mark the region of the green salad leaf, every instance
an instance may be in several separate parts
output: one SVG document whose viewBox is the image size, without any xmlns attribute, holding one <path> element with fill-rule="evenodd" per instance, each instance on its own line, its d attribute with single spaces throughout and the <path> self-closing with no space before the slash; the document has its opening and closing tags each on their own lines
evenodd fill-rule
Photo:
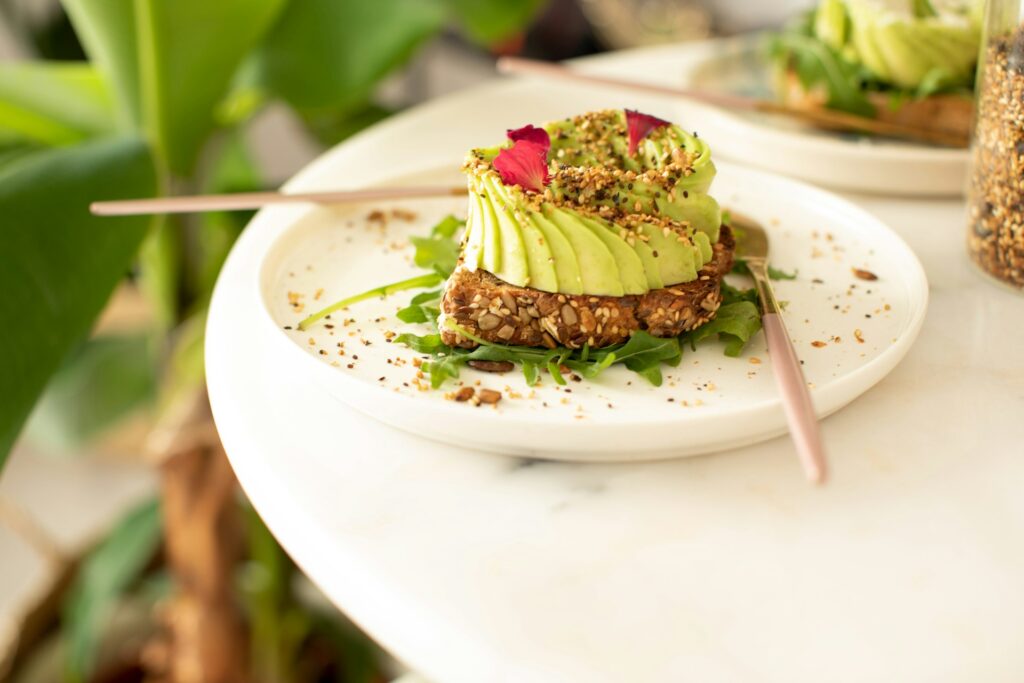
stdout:
<svg viewBox="0 0 1024 683">
<path fill-rule="evenodd" d="M 774 267 L 769 265 L 767 269 L 769 278 L 773 280 L 795 280 L 797 276 L 797 271 L 789 272 Z M 751 275 L 746 262 L 741 258 L 736 258 L 731 272 L 736 274 Z"/>
<path fill-rule="evenodd" d="M 436 322 L 440 312 L 439 307 L 442 291 L 438 289 L 420 293 L 413 297 L 409 305 L 399 310 L 396 315 L 402 321 L 408 323 Z"/>
<path fill-rule="evenodd" d="M 761 328 L 761 313 L 757 305 L 749 301 L 744 300 L 722 305 L 718 310 L 715 318 L 687 334 L 687 339 L 694 345 L 715 335 L 725 344 L 725 355 L 732 357 L 739 356 L 746 344 Z"/>
<path fill-rule="evenodd" d="M 803 88 L 807 90 L 823 87 L 826 94 L 826 105 L 830 108 L 872 118 L 876 112 L 865 91 L 864 75 L 861 68 L 845 59 L 834 49 L 814 36 L 809 21 L 774 36 L 770 43 L 770 51 L 773 58 L 784 63 L 794 70 Z"/>
<path fill-rule="evenodd" d="M 450 214 L 434 227 L 429 237 L 413 237 L 409 239 L 415 248 L 414 263 L 419 267 L 433 270 L 446 278 L 453 272 L 457 263 L 459 252 L 459 245 L 454 235 L 466 224 Z"/>
</svg>

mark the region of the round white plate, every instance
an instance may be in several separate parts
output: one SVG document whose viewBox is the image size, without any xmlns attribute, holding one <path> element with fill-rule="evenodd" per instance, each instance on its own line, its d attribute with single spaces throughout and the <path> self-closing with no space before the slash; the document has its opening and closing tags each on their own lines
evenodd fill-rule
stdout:
<svg viewBox="0 0 1024 683">
<path fill-rule="evenodd" d="M 821 131 L 784 117 L 725 110 L 690 102 L 676 101 L 673 120 L 695 125 L 701 136 L 709 140 L 716 156 L 839 189 L 890 195 L 957 196 L 966 188 L 968 150 L 942 148 L 919 144 Z M 660 80 L 702 89 L 771 98 L 770 66 L 763 57 L 766 35 L 754 34 L 735 39 L 702 42 L 693 45 L 641 49 L 613 57 L 599 57 L 579 61 L 582 68 L 634 80 Z"/>
<path fill-rule="evenodd" d="M 687 349 L 678 368 L 664 367 L 664 383 L 656 388 L 625 368 L 613 367 L 596 379 L 559 386 L 547 375 L 531 389 L 517 370 L 500 376 L 465 368 L 458 381 L 431 391 L 414 363 L 420 355 L 388 338 L 401 332 L 430 333 L 428 324 L 407 325 L 394 317 L 413 295 L 407 292 L 360 303 L 307 331 L 298 331 L 297 321 L 335 300 L 422 272 L 411 263 L 410 235 L 427 235 L 432 224 L 448 213 L 464 214 L 465 199 L 437 199 L 314 210 L 281 228 L 281 235 L 267 250 L 258 284 L 265 310 L 266 334 L 276 337 L 281 363 L 326 389 L 330 395 L 383 422 L 435 440 L 509 454 L 557 459 L 607 461 L 651 459 L 698 454 L 760 441 L 784 433 L 786 426 L 762 336 L 753 339 L 741 358 L 726 358 L 719 343 L 706 343 L 694 351 Z M 821 416 L 835 411 L 879 381 L 907 352 L 919 329 L 926 309 L 927 287 L 922 268 L 909 248 L 882 223 L 842 199 L 796 182 L 724 164 L 712 190 L 724 205 L 760 220 L 769 229 L 774 264 L 800 273 L 797 280 L 776 282 L 778 297 L 788 303 L 785 316 Z M 462 384 L 501 391 L 504 397 L 496 407 L 454 402 L 450 393 Z M 448 167 L 400 177 L 394 183 L 460 182 L 456 168 Z M 854 276 L 852 268 L 871 270 L 879 279 L 870 282 Z"/>
</svg>

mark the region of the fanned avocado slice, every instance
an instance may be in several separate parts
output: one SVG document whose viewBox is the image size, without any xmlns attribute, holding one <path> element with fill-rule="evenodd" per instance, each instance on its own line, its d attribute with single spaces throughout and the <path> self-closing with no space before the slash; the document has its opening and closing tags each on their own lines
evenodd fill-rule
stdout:
<svg viewBox="0 0 1024 683">
<path fill-rule="evenodd" d="M 568 211 L 546 204 L 544 208 L 544 215 L 563 233 L 570 243 L 575 254 L 579 265 L 584 292 L 599 296 L 624 296 L 624 290 L 615 259 L 610 251 L 601 240 Z"/>
<path fill-rule="evenodd" d="M 689 242 L 680 242 L 676 234 L 671 231 L 667 236 L 659 227 L 649 224 L 643 224 L 638 227 L 639 232 L 648 238 L 647 243 L 650 247 L 659 265 L 663 283 L 666 286 L 695 280 L 697 271 L 696 265 L 697 249 Z"/>
<path fill-rule="evenodd" d="M 527 221 L 521 221 L 515 214 L 509 193 L 493 178 L 488 178 L 485 182 L 497 215 L 502 237 L 504 270 L 501 275 L 507 282 L 522 286 L 526 285 L 546 291 L 557 291 L 558 286 L 551 252 L 543 235 L 537 228 Z"/>
<path fill-rule="evenodd" d="M 584 293 L 579 264 L 570 242 L 560 229 L 539 212 L 531 212 L 529 217 L 531 222 L 544 236 L 551 250 L 557 283 L 557 291 L 562 293 L 578 295 Z"/>
<path fill-rule="evenodd" d="M 694 231 L 692 237 L 694 244 L 699 250 L 701 261 L 699 265 L 698 270 L 711 260 L 713 256 L 713 247 L 709 238 L 704 232 Z"/>
<path fill-rule="evenodd" d="M 481 258 L 481 266 L 490 273 L 496 274 L 500 272 L 501 266 L 501 241 L 497 218 L 489 198 L 481 198 L 479 205 L 482 231 Z"/>
<path fill-rule="evenodd" d="M 691 193 L 687 195 L 677 193 L 673 201 L 669 201 L 667 197 L 657 198 L 655 202 L 659 213 L 675 220 L 688 223 L 695 230 L 705 234 L 713 242 L 717 242 L 719 238 L 721 222 L 721 210 L 716 200 L 707 194 Z"/>
<path fill-rule="evenodd" d="M 579 221 L 601 239 L 614 257 L 619 271 L 619 275 L 623 290 L 625 294 L 645 294 L 648 290 L 647 278 L 643 262 L 637 253 L 625 240 L 620 237 L 615 228 L 606 222 L 585 216 L 580 216 Z"/>
<path fill-rule="evenodd" d="M 659 261 L 653 254 L 653 250 L 646 242 L 638 241 L 632 246 L 643 263 L 649 289 L 658 289 L 664 287 Z"/>
<path fill-rule="evenodd" d="M 467 230 L 464 238 L 463 257 L 463 264 L 471 270 L 476 270 L 481 267 L 483 235 L 483 227 L 481 197 L 475 193 L 470 194 L 467 222 Z"/>
</svg>

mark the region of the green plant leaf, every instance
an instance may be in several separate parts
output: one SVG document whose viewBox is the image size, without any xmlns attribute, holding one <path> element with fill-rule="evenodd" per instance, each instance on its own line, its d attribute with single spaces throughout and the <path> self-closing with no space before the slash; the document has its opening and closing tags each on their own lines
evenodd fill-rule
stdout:
<svg viewBox="0 0 1024 683">
<path fill-rule="evenodd" d="M 39 145 L 51 146 L 71 144 L 113 131 L 113 109 L 107 86 L 94 67 L 80 63 L 0 62 L 0 130 L 9 141 L 18 140 Z"/>
<path fill-rule="evenodd" d="M 100 545 L 84 560 L 63 606 L 63 635 L 66 640 L 67 650 L 65 665 L 68 679 L 75 682 L 89 680 L 95 661 L 105 622 L 115 607 L 120 597 L 135 583 L 158 548 L 161 538 L 161 512 L 156 500 L 148 500 L 130 511 L 115 527 Z"/>
<path fill-rule="evenodd" d="M 122 125 L 137 127 L 141 119 L 134 0 L 62 0 L 63 5 L 90 60 L 106 77 L 112 89 Z"/>
<path fill-rule="evenodd" d="M 197 248 L 192 287 L 192 295 L 204 305 L 208 302 L 220 270 L 234 242 L 252 217 L 253 212 L 210 212 L 201 215 L 194 241 Z M 246 147 L 241 130 L 234 130 L 227 134 L 222 141 L 208 181 L 204 184 L 203 191 L 212 194 L 257 191 L 263 187 L 259 172 Z"/>
<path fill-rule="evenodd" d="M 270 27 L 284 5 L 284 0 L 135 0 L 138 58 L 141 87 L 141 108 L 144 125 L 154 142 L 157 157 L 165 162 L 173 174 L 185 176 L 192 172 L 202 146 L 213 128 L 217 106 L 225 97 L 234 76 L 243 60 Z M 310 4 L 314 0 L 299 0 L 293 4 Z"/>
<path fill-rule="evenodd" d="M 508 38 L 524 28 L 544 4 L 544 0 L 444 0 L 469 38 L 485 46 L 490 46 Z"/>
<path fill-rule="evenodd" d="M 447 12 L 440 0 L 374 0 L 367 2 L 328 0 L 295 0 L 289 4 L 268 36 L 259 55 L 259 65 L 266 87 L 299 109 L 352 108 L 366 101 L 379 80 L 409 59 L 417 47 L 443 27 Z"/>
<path fill-rule="evenodd" d="M 154 318 L 154 334 L 160 338 L 174 327 L 178 320 L 179 310 L 180 263 L 183 250 L 182 243 L 182 217 L 177 215 L 159 215 L 151 218 L 149 231 L 140 248 L 138 257 L 140 290 L 146 299 Z"/>
<path fill-rule="evenodd" d="M 102 336 L 90 339 L 79 348 L 57 372 L 29 420 L 26 431 L 33 440 L 59 450 L 72 450 L 117 424 L 119 420 L 151 402 L 155 395 L 157 377 L 152 350 L 147 334 Z"/>
<path fill-rule="evenodd" d="M 0 393 L 0 466 L 8 453 L 17 434 L 46 383 L 74 347 L 83 340 L 116 284 L 128 271 L 146 231 L 145 218 L 96 218 L 87 213 L 90 200 L 148 196 L 156 186 L 147 147 L 139 140 L 115 140 L 44 151 L 24 158 L 0 171 L 0 214 L 6 217 L 0 231 L 0 250 L 5 264 L 0 269 L 0 327 L 0 377 L 4 377 L 4 391 Z"/>
</svg>

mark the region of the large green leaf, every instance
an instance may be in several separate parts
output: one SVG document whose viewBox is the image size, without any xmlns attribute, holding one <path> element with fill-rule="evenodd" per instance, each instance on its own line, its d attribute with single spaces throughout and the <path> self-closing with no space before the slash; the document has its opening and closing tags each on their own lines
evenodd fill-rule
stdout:
<svg viewBox="0 0 1024 683">
<path fill-rule="evenodd" d="M 449 6 L 468 37 L 479 43 L 488 46 L 508 38 L 525 27 L 541 6 L 545 4 L 545 0 L 443 0 Z"/>
<path fill-rule="evenodd" d="M 202 145 L 214 125 L 216 107 L 224 98 L 238 66 L 271 25 L 287 0 L 62 0 L 91 59 L 109 76 L 128 119 L 141 123 L 156 146 L 157 159 L 173 173 L 184 176 L 190 175 Z M 295 0 L 299 5 L 308 0 Z"/>
<path fill-rule="evenodd" d="M 141 119 L 140 110 L 139 77 L 136 38 L 134 0 L 62 0 L 63 5 L 87 54 L 94 65 L 106 76 L 112 87 L 122 123 L 126 125 L 137 125 Z"/>
<path fill-rule="evenodd" d="M 42 145 L 61 145 L 75 143 L 87 138 L 113 131 L 113 111 L 107 86 L 94 67 L 83 63 L 0 62 L 0 132 L 9 142 L 20 141 Z"/>
<path fill-rule="evenodd" d="M 53 378 L 26 426 L 26 435 L 34 441 L 53 449 L 70 452 L 103 433 L 124 418 L 150 403 L 156 397 L 156 365 L 151 340 L 147 334 L 107 335 L 90 339 L 75 352 Z"/>
<path fill-rule="evenodd" d="M 364 102 L 377 82 L 396 67 L 406 62 L 420 44 L 443 27 L 448 10 L 437 0 L 373 0 L 369 1 L 309 0 L 292 0 L 267 38 L 258 59 L 266 87 L 298 108 L 350 107 Z"/>
<path fill-rule="evenodd" d="M 139 67 L 144 125 L 154 141 L 157 155 L 174 174 L 183 176 L 191 174 L 201 147 L 214 126 L 216 106 L 225 98 L 230 84 L 240 64 L 271 25 L 285 2 L 281 0 L 135 0 Z M 296 4 L 308 4 L 314 0 L 296 0 Z"/>
<path fill-rule="evenodd" d="M 86 558 L 75 579 L 63 610 L 64 627 L 62 632 L 67 644 L 66 672 L 69 679 L 74 682 L 89 680 L 98 651 L 105 623 L 119 600 L 138 578 L 153 556 L 160 542 L 162 519 L 157 501 L 149 500 L 130 511 L 116 526 L 101 544 Z"/>
<path fill-rule="evenodd" d="M 24 421 L 48 380 L 74 347 L 82 341 L 118 281 L 125 275 L 145 234 L 147 222 L 143 218 L 103 219 L 89 216 L 88 205 L 93 200 L 152 195 L 155 184 L 148 148 L 139 140 L 115 140 L 44 151 L 22 159 L 0 171 L 0 214 L 5 217 L 0 229 L 0 291 L 0 328 L 0 374 L 5 389 L 0 393 L 0 466 L 6 457 Z"/>
<path fill-rule="evenodd" d="M 209 212 L 201 216 L 194 239 L 195 245 L 191 287 L 194 298 L 204 305 L 208 302 L 220 270 L 234 242 L 252 217 L 253 212 Z M 241 130 L 235 130 L 223 137 L 203 191 L 212 194 L 257 191 L 263 188 L 258 168 L 249 153 Z"/>
</svg>

